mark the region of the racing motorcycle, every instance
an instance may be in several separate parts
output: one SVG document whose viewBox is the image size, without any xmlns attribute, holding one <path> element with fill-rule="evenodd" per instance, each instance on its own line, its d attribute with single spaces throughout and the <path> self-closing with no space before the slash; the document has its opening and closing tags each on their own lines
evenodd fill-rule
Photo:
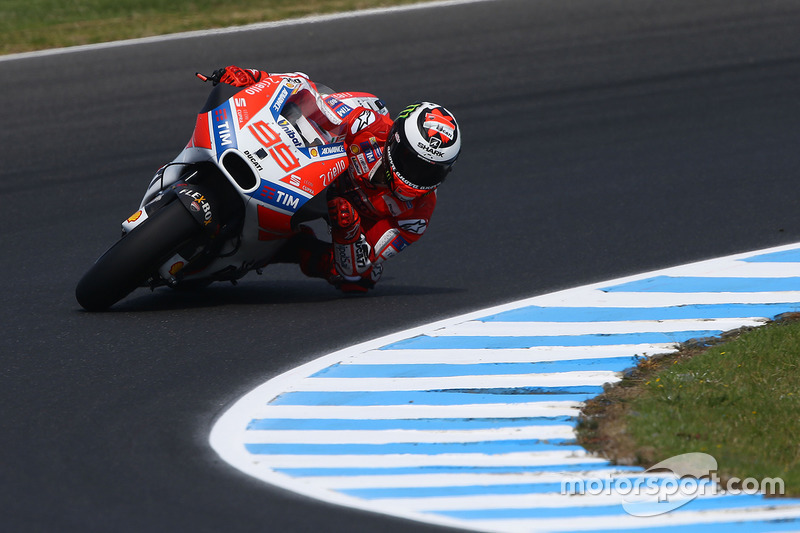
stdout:
<svg viewBox="0 0 800 533">
<path fill-rule="evenodd" d="M 303 77 L 287 75 L 271 76 L 242 89 L 196 74 L 201 80 L 216 82 L 197 118 L 190 142 L 174 160 L 161 168 L 151 181 L 137 211 L 122 223 L 122 238 L 93 264 L 76 286 L 76 299 L 88 311 L 106 310 L 139 287 L 191 287 L 219 281 L 235 282 L 247 273 L 265 267 L 288 240 L 299 232 L 301 223 L 326 216 L 326 189 L 348 166 L 344 143 L 313 119 L 321 104 L 341 118 L 361 105 L 385 114 L 389 112 L 377 98 L 366 93 L 336 93 Z"/>
</svg>

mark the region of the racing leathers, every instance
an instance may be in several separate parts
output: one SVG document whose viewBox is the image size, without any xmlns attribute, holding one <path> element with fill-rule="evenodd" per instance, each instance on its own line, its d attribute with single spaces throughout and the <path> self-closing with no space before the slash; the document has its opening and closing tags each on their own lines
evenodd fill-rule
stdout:
<svg viewBox="0 0 800 533">
<path fill-rule="evenodd" d="M 403 198 L 393 193 L 388 184 L 382 161 L 382 151 L 392 125 L 390 118 L 365 107 L 354 110 L 344 118 L 346 147 L 349 160 L 348 169 L 331 185 L 330 192 L 329 211 L 335 270 L 345 283 L 369 287 L 380 278 L 383 263 L 420 238 L 426 229 L 436 204 L 436 191 L 415 197 Z M 341 216 L 342 212 L 353 211 L 355 216 Z"/>
<path fill-rule="evenodd" d="M 322 243 L 307 231 L 303 232 L 287 246 L 277 261 L 297 262 L 306 275 L 325 279 L 345 292 L 366 292 L 380 279 L 384 262 L 405 249 L 424 234 L 436 204 L 436 189 L 411 198 L 392 192 L 389 175 L 382 164 L 383 150 L 393 123 L 381 101 L 371 95 L 359 93 L 361 106 L 353 107 L 343 104 L 342 99 L 352 103 L 352 93 L 337 93 L 323 98 L 316 90 L 316 86 L 302 73 L 272 74 L 303 82 L 301 90 L 310 93 L 301 98 L 303 111 L 332 136 L 344 142 L 349 162 L 348 168 L 328 188 L 328 212 L 332 243 Z M 220 81 L 237 86 L 250 86 L 271 75 L 263 71 L 229 67 L 215 74 Z"/>
</svg>

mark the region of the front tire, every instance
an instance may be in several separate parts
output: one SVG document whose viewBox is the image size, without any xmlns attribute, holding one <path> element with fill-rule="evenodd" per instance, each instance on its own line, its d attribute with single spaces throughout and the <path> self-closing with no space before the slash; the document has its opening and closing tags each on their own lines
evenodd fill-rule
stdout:
<svg viewBox="0 0 800 533">
<path fill-rule="evenodd" d="M 166 261 L 178 250 L 202 231 L 198 223 L 179 201 L 173 201 L 155 212 L 147 219 L 125 236 L 100 257 L 81 279 L 76 288 L 76 297 L 79 304 L 88 311 L 104 311 L 143 284 Z"/>
</svg>

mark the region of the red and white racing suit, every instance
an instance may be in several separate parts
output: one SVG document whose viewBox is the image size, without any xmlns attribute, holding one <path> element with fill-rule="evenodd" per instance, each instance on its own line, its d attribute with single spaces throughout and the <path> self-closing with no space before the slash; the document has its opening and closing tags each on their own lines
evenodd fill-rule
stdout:
<svg viewBox="0 0 800 533">
<path fill-rule="evenodd" d="M 316 122 L 334 135 L 343 138 L 349 161 L 347 171 L 339 176 L 329 188 L 328 204 L 333 245 L 310 242 L 307 234 L 296 242 L 296 257 L 282 261 L 298 262 L 306 275 L 324 278 L 346 292 L 363 292 L 372 287 L 381 276 L 383 262 L 398 254 L 421 237 L 427 228 L 436 204 L 436 190 L 411 198 L 399 197 L 388 187 L 382 161 L 383 149 L 393 123 L 388 116 L 368 107 L 357 107 L 342 115 L 339 99 L 348 99 L 349 93 L 338 93 L 322 99 L 315 91 L 315 85 L 302 73 L 285 74 L 294 80 L 303 77 L 308 83 L 305 90 L 314 91 L 314 98 L 305 98 L 304 102 L 314 102 L 318 109 L 313 113 Z M 221 81 L 243 87 L 255 83 L 270 74 L 261 71 L 228 67 Z"/>
<path fill-rule="evenodd" d="M 337 272 L 346 282 L 377 281 L 380 277 L 383 262 L 399 253 L 422 236 L 426 229 L 436 204 L 436 195 L 435 191 L 413 198 L 401 198 L 395 195 L 385 183 L 385 173 L 382 162 L 382 151 L 392 125 L 391 119 L 372 110 L 361 107 L 344 117 L 345 135 L 344 139 L 349 159 L 348 169 L 330 187 L 332 198 L 329 203 L 332 231 L 334 262 Z M 357 214 L 357 220 L 351 221 L 346 216 L 344 222 L 337 225 L 338 212 L 351 207 Z"/>
</svg>

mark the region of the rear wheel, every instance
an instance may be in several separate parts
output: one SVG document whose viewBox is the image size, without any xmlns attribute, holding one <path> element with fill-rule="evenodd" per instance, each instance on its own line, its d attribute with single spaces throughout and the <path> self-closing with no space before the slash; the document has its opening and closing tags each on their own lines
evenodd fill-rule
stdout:
<svg viewBox="0 0 800 533">
<path fill-rule="evenodd" d="M 76 288 L 76 297 L 79 304 L 88 311 L 103 311 L 119 301 L 145 282 L 165 261 L 190 240 L 198 235 L 202 230 L 192 216 L 179 201 L 173 201 L 155 212 L 147 219 L 125 236 L 100 257 L 81 279 Z"/>
</svg>

